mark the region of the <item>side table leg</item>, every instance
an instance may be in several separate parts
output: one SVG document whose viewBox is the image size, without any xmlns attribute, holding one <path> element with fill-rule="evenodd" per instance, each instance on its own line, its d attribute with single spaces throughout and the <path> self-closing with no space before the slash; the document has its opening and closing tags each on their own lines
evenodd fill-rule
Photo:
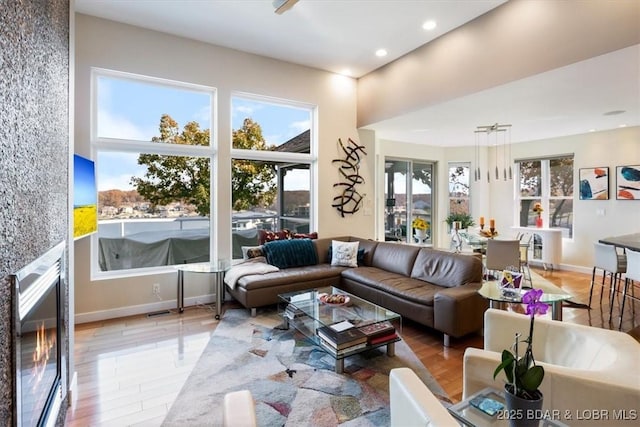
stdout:
<svg viewBox="0 0 640 427">
<path fill-rule="evenodd" d="M 563 307 L 562 301 L 555 301 L 554 303 L 553 301 L 551 305 L 552 309 L 552 319 L 562 321 L 563 314 L 562 311 L 563 310 L 562 305 Z"/>
<path fill-rule="evenodd" d="M 344 359 L 336 359 L 335 366 L 335 372 L 339 374 L 342 374 L 344 371 Z"/>
<path fill-rule="evenodd" d="M 215 319 L 218 320 L 220 319 L 222 299 L 223 281 L 224 272 L 217 272 L 215 275 L 215 291 L 216 295 L 215 308 Z"/>
<path fill-rule="evenodd" d="M 178 275 L 177 298 L 177 308 L 179 313 L 183 313 L 184 309 L 184 273 L 182 270 L 178 270 Z"/>
</svg>

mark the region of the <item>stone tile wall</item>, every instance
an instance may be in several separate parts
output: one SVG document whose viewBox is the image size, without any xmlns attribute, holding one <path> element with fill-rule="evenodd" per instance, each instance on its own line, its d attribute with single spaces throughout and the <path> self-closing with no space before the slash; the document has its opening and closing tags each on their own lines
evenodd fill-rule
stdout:
<svg viewBox="0 0 640 427">
<path fill-rule="evenodd" d="M 8 275 L 16 271 L 68 236 L 68 168 L 69 146 L 68 111 L 69 95 L 69 0 L 0 0 L 0 344 L 0 426 L 13 425 L 12 408 L 14 399 L 12 389 L 14 369 L 12 364 L 13 336 L 11 329 L 11 292 Z M 63 351 L 68 352 L 68 339 L 63 345 Z M 65 414 L 61 414 L 57 424 L 62 424 Z"/>
</svg>

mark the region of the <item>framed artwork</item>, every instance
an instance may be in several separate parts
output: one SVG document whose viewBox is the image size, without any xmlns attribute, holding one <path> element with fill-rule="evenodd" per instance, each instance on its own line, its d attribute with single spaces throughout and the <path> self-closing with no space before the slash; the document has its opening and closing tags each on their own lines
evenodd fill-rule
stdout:
<svg viewBox="0 0 640 427">
<path fill-rule="evenodd" d="M 579 169 L 579 190 L 580 200 L 609 200 L 609 167 L 596 167 L 594 168 L 583 168 Z"/>
<path fill-rule="evenodd" d="M 616 199 L 621 200 L 640 200 L 640 165 L 631 165 L 627 166 L 616 166 Z"/>
</svg>

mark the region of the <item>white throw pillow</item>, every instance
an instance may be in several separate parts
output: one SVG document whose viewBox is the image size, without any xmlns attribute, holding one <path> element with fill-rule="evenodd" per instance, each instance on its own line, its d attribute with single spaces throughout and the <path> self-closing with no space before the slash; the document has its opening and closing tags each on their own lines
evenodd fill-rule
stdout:
<svg viewBox="0 0 640 427">
<path fill-rule="evenodd" d="M 358 267 L 357 260 L 357 255 L 359 244 L 359 242 L 345 242 L 332 240 L 332 253 L 331 266 Z"/>
</svg>

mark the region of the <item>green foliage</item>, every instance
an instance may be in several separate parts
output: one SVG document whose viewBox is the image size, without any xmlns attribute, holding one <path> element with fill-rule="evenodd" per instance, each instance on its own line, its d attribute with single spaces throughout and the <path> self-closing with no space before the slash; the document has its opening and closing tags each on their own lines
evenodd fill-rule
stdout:
<svg viewBox="0 0 640 427">
<path fill-rule="evenodd" d="M 461 228 L 464 229 L 471 227 L 475 225 L 473 218 L 470 214 L 464 213 L 452 213 L 448 215 L 445 221 L 449 226 L 453 226 L 453 222 L 459 221 L 461 224 Z"/>
<path fill-rule="evenodd" d="M 271 205 L 275 199 L 277 192 L 276 184 L 274 180 L 276 173 L 274 164 L 251 160 L 233 160 L 232 165 L 232 202 L 234 210 L 244 210 L 254 207 L 261 207 L 265 208 Z M 247 117 L 243 123 L 243 127 L 233 132 L 233 147 L 240 149 L 270 150 L 263 137 L 260 125 Z"/>
<path fill-rule="evenodd" d="M 141 154 L 138 158 L 138 164 L 147 166 L 147 171 L 143 177 L 132 177 L 130 181 L 140 195 L 152 205 L 152 209 L 178 201 L 195 206 L 199 215 L 208 216 L 210 212 L 210 161 L 208 157 L 194 157 L 151 154 Z M 234 206 L 268 206 L 275 198 L 275 186 L 270 182 L 276 174 L 272 166 L 261 164 L 257 162 L 238 161 L 239 167 L 233 171 L 232 179 Z M 208 146 L 210 142 L 209 130 L 200 128 L 198 122 L 188 122 L 180 132 L 177 122 L 167 114 L 163 114 L 160 120 L 159 137 L 152 137 L 152 142 L 189 145 Z M 233 144 L 235 148 L 265 149 L 266 145 L 259 125 L 250 119 L 245 119 L 242 129 L 233 132 Z"/>
</svg>

